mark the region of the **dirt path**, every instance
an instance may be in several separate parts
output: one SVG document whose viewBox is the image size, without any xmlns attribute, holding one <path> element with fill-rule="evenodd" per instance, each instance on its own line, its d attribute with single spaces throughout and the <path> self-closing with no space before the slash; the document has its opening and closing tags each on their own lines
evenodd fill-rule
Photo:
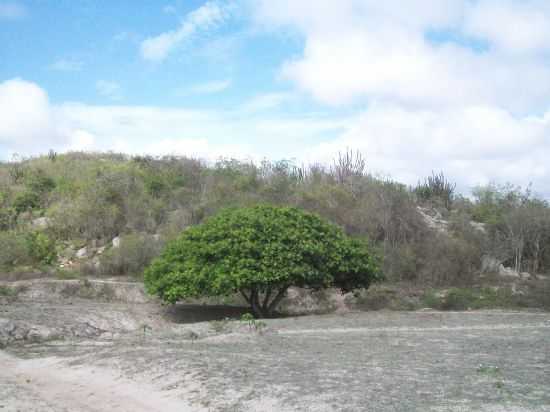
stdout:
<svg viewBox="0 0 550 412">
<path fill-rule="evenodd" d="M 122 378 L 103 368 L 89 367 L 68 368 L 60 365 L 59 360 L 55 358 L 20 360 L 0 351 L 0 411 L 5 412 L 98 412 L 102 411 L 123 412 L 191 412 L 204 410 L 189 405 L 167 393 L 159 392 L 149 385 Z"/>
</svg>

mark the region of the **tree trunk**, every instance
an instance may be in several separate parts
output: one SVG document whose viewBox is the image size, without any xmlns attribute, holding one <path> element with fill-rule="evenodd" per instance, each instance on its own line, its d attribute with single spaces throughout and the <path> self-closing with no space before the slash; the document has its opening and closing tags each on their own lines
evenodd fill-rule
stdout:
<svg viewBox="0 0 550 412">
<path fill-rule="evenodd" d="M 241 294 L 250 306 L 252 314 L 257 318 L 268 318 L 273 316 L 277 307 L 284 297 L 289 286 L 288 285 L 284 285 L 279 288 L 274 290 L 278 291 L 275 296 L 271 299 L 274 291 L 272 287 L 268 287 L 263 296 L 262 301 L 260 298 L 260 291 L 256 288 L 252 288 L 250 291 L 240 290 Z"/>
</svg>

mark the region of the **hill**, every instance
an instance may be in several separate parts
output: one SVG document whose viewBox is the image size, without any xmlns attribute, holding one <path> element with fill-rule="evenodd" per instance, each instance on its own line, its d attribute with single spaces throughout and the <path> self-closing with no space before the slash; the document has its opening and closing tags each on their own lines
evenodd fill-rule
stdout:
<svg viewBox="0 0 550 412">
<path fill-rule="evenodd" d="M 454 184 L 441 173 L 430 176 L 414 188 L 370 174 L 364 158 L 358 153 L 350 151 L 337 156 L 331 166 L 314 165 L 300 167 L 288 161 L 254 163 L 224 158 L 213 164 L 197 159 L 181 157 L 140 157 L 109 153 L 57 153 L 0 164 L 0 264 L 4 279 L 17 279 L 41 275 L 68 278 L 84 276 L 131 276 L 139 279 L 144 268 L 162 249 L 163 244 L 190 226 L 226 207 L 266 203 L 295 206 L 317 213 L 342 227 L 349 235 L 369 239 L 377 251 L 387 280 L 390 284 L 405 283 L 424 288 L 472 287 L 487 284 L 514 283 L 542 295 L 537 305 L 548 304 L 548 290 L 541 291 L 540 282 L 550 270 L 550 209 L 546 201 L 535 196 L 529 189 L 493 185 L 476 188 L 469 197 L 456 193 Z"/>
</svg>

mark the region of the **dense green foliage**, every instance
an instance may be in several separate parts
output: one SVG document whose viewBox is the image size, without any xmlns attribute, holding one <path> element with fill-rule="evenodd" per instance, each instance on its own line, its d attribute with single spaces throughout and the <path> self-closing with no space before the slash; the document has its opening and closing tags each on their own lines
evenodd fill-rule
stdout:
<svg viewBox="0 0 550 412">
<path fill-rule="evenodd" d="M 256 316 L 270 316 L 290 286 L 317 289 L 332 287 L 340 288 L 344 292 L 368 288 L 372 282 L 381 279 L 375 260 L 365 243 L 347 237 L 338 227 L 313 214 L 295 208 L 260 205 L 254 207 L 225 210 L 201 224 L 186 230 L 181 236 L 169 243 L 162 255 L 146 270 L 144 280 L 149 292 L 159 295 L 163 300 L 173 303 L 181 299 L 209 296 L 223 296 L 241 292 L 248 302 Z"/>
</svg>

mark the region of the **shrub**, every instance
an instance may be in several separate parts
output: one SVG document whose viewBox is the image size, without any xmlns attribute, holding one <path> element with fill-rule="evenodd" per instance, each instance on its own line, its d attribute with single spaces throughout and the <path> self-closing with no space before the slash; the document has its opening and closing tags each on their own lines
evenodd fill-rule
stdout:
<svg viewBox="0 0 550 412">
<path fill-rule="evenodd" d="M 514 295 L 510 289 L 504 288 L 495 289 L 493 288 L 486 287 L 482 288 L 453 288 L 444 293 L 437 294 L 433 291 L 430 291 L 425 294 L 422 300 L 426 306 L 441 310 L 455 310 L 459 311 L 468 310 L 502 308 L 511 308 L 521 306 L 521 295 Z"/>
<path fill-rule="evenodd" d="M 29 232 L 24 235 L 24 242 L 27 253 L 32 263 L 46 264 L 47 265 L 52 264 L 56 258 L 56 253 L 55 242 L 44 233 L 40 232 Z"/>
<path fill-rule="evenodd" d="M 101 256 L 99 269 L 100 274 L 109 276 L 128 275 L 140 276 L 145 268 L 151 263 L 152 259 L 158 256 L 163 243 L 152 236 L 135 234 L 130 234 L 121 237 L 120 247 L 110 249 Z"/>
<path fill-rule="evenodd" d="M 25 191 L 18 194 L 15 198 L 13 204 L 14 210 L 19 214 L 31 210 L 39 208 L 40 206 L 41 199 L 39 194 L 35 192 L 31 191 Z"/>
<path fill-rule="evenodd" d="M 145 282 L 148 291 L 171 303 L 183 298 L 196 298 L 206 296 L 224 296 L 240 292 L 249 304 L 255 316 L 264 317 L 272 315 L 290 286 L 320 289 L 334 286 L 346 292 L 356 289 L 368 288 L 372 282 L 381 278 L 376 262 L 365 244 L 347 237 L 340 229 L 317 216 L 294 208 L 280 208 L 272 206 L 257 206 L 249 208 L 228 209 L 209 219 L 204 223 L 184 231 L 180 237 L 169 243 L 161 256 L 145 271 Z"/>
<path fill-rule="evenodd" d="M 426 201 L 434 201 L 437 203 L 441 202 L 444 207 L 450 211 L 455 195 L 456 184 L 449 181 L 441 171 L 439 175 L 433 172 L 432 175 L 427 177 L 422 183 L 419 182 L 415 189 L 415 192 L 420 199 Z"/>
<path fill-rule="evenodd" d="M 16 232 L 11 231 L 9 232 L 0 232 L 0 267 L 9 268 L 19 263 L 24 263 L 27 259 L 27 250 L 22 238 L 16 234 Z"/>
<path fill-rule="evenodd" d="M 11 231 L 9 232 L 0 232 L 0 267 L 10 268 L 16 265 L 52 264 L 56 257 L 55 243 L 46 234 L 39 232 L 19 232 Z"/>
</svg>

